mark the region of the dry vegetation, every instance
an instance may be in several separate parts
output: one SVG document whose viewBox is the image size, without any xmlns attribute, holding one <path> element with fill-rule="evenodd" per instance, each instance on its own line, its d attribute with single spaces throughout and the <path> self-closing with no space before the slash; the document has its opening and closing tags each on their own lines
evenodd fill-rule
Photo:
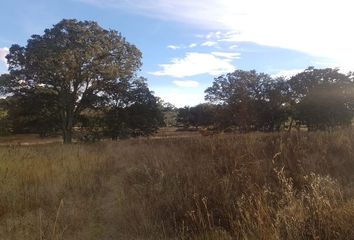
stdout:
<svg viewBox="0 0 354 240">
<path fill-rule="evenodd" d="M 22 146 L 39 145 L 53 143 L 61 143 L 63 138 L 59 137 L 48 137 L 42 138 L 44 137 L 39 137 L 38 134 L 16 134 L 14 135 L 4 136 L 0 136 L 0 146 L 4 146 L 13 145 Z"/>
<path fill-rule="evenodd" d="M 63 239 L 248 239 L 354 239 L 354 131 L 344 131 L 313 133 L 273 134 L 224 135 L 204 137 L 127 140 L 119 142 L 105 142 L 89 145 L 60 145 L 0 147 L 0 239 L 56 240 Z"/>
</svg>

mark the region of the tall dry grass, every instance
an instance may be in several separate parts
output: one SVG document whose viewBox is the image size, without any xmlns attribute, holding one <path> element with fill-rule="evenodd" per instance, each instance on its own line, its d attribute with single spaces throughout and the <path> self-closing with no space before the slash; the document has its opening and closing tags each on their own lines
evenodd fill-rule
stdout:
<svg viewBox="0 0 354 240">
<path fill-rule="evenodd" d="M 151 139 L 69 146 L 57 145 L 22 147 L 0 147 L 0 239 L 281 239 L 354 239 L 354 131 L 343 131 L 293 134 L 268 134 L 256 133 L 244 135 L 224 135 L 205 137 Z"/>
</svg>

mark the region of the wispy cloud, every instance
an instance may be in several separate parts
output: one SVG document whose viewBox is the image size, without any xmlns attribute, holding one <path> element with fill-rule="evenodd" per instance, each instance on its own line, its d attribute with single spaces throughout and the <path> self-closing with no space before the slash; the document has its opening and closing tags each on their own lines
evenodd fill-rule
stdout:
<svg viewBox="0 0 354 240">
<path fill-rule="evenodd" d="M 193 48 L 197 47 L 199 45 L 196 43 L 192 43 L 186 46 L 187 45 L 172 45 L 172 44 L 167 46 L 167 48 L 174 50 L 180 49 L 184 49 Z"/>
<path fill-rule="evenodd" d="M 191 45 L 190 43 L 188 47 L 190 48 L 194 48 L 198 46 L 199 45 L 195 43 L 191 43 Z"/>
<path fill-rule="evenodd" d="M 354 52 L 354 35 L 350 29 L 352 29 L 352 0 L 315 0 L 311 1 L 305 0 L 292 1 L 272 0 L 251 0 L 247 1 L 239 0 L 178 0 L 131 0 L 127 1 L 117 0 L 79 0 L 103 7 L 109 7 L 124 8 L 147 16 L 189 24 L 193 24 L 203 29 L 209 30 L 218 29 L 219 31 L 208 35 L 209 39 L 222 39 L 222 33 L 232 32 L 229 37 L 224 39 L 233 42 L 248 41 L 263 45 L 284 48 L 303 52 L 311 55 L 333 59 L 339 67 L 354 67 L 352 59 Z"/>
<path fill-rule="evenodd" d="M 203 42 L 201 45 L 201 46 L 212 47 L 216 46 L 219 44 L 217 42 L 213 41 L 205 41 L 207 42 Z"/>
<path fill-rule="evenodd" d="M 217 57 L 225 58 L 228 59 L 232 60 L 233 59 L 240 59 L 240 56 L 241 54 L 237 52 L 212 52 L 211 54 Z"/>
<path fill-rule="evenodd" d="M 174 50 L 180 49 L 181 47 L 182 46 L 172 45 L 168 45 L 167 48 Z"/>
<path fill-rule="evenodd" d="M 156 76 L 169 76 L 179 78 L 194 76 L 204 74 L 209 74 L 214 76 L 229 72 L 235 71 L 235 67 L 232 64 L 230 58 L 221 58 L 209 53 L 205 53 L 189 52 L 182 58 L 177 58 L 173 59 L 170 63 L 166 64 L 162 64 L 158 65 L 163 69 L 153 72 L 149 73 Z"/>
<path fill-rule="evenodd" d="M 195 88 L 199 86 L 199 82 L 191 80 L 176 80 L 172 82 L 174 83 L 174 84 L 179 87 L 188 88 Z"/>
</svg>

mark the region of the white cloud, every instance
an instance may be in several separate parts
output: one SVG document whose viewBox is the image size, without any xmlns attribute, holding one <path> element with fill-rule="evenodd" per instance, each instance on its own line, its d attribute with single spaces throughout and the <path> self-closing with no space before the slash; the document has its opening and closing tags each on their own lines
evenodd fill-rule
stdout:
<svg viewBox="0 0 354 240">
<path fill-rule="evenodd" d="M 190 89 L 165 87 L 157 87 L 151 89 L 154 91 L 156 96 L 161 97 L 164 101 L 169 102 L 176 106 L 177 107 L 192 106 L 205 102 L 204 99 L 204 95 L 203 91 L 197 88 Z"/>
<path fill-rule="evenodd" d="M 218 43 L 214 41 L 207 41 L 203 43 L 202 42 L 201 46 L 212 47 L 219 45 L 218 44 Z"/>
<path fill-rule="evenodd" d="M 174 50 L 180 49 L 182 47 L 175 45 L 168 45 L 167 48 Z"/>
<path fill-rule="evenodd" d="M 190 43 L 188 47 L 190 48 L 194 48 L 198 46 L 196 43 L 191 43 L 191 45 Z"/>
<path fill-rule="evenodd" d="M 228 47 L 230 48 L 229 49 L 233 50 L 239 47 L 237 46 L 239 45 L 232 45 Z"/>
<path fill-rule="evenodd" d="M 221 31 L 217 31 L 215 32 L 211 32 L 204 37 L 207 39 L 220 39 L 223 33 Z"/>
<path fill-rule="evenodd" d="M 232 60 L 233 59 L 239 59 L 240 57 L 240 53 L 234 52 L 212 52 L 211 54 L 217 57 L 225 58 L 228 59 Z"/>
<path fill-rule="evenodd" d="M 196 43 L 192 43 L 187 46 L 183 45 L 168 45 L 167 48 L 174 50 L 181 49 L 194 48 L 198 46 L 198 44 Z"/>
<path fill-rule="evenodd" d="M 172 82 L 174 83 L 174 84 L 179 87 L 188 88 L 195 88 L 199 86 L 199 82 L 191 80 L 176 80 Z"/>
<path fill-rule="evenodd" d="M 351 58 L 354 54 L 354 34 L 351 30 L 353 21 L 352 17 L 353 5 L 352 0 L 299 0 L 295 1 L 285 0 L 210 0 L 143 0 L 131 0 L 127 1 L 115 0 L 80 0 L 101 6 L 124 8 L 151 17 L 180 22 L 187 24 L 193 24 L 202 29 L 209 30 L 217 29 L 220 31 L 209 35 L 209 39 L 220 39 L 221 32 L 232 32 L 228 38 L 230 42 L 248 41 L 263 45 L 278 47 L 300 51 L 311 55 L 333 59 L 340 68 L 354 68 L 354 62 Z"/>
<path fill-rule="evenodd" d="M 212 54 L 206 53 L 188 52 L 184 58 L 178 58 L 172 59 L 171 63 L 158 65 L 162 68 L 162 70 L 149 73 L 156 76 L 168 76 L 180 78 L 198 75 L 203 74 L 209 74 L 214 76 L 229 72 L 235 71 L 235 67 L 231 63 L 231 59 L 223 58 L 218 57 Z"/>
<path fill-rule="evenodd" d="M 5 47 L 4 48 L 0 48 L 0 73 L 6 71 L 8 67 L 7 63 L 7 59 L 5 58 L 8 53 L 9 53 L 9 49 Z M 2 70 L 3 69 L 5 70 Z"/>
</svg>

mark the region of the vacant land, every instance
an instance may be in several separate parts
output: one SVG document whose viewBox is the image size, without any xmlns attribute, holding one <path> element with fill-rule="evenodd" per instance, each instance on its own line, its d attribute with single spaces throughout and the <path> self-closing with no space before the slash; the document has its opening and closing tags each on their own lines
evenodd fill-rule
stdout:
<svg viewBox="0 0 354 240">
<path fill-rule="evenodd" d="M 37 134 L 15 134 L 17 135 L 4 136 L 0 136 L 0 146 L 6 146 L 10 145 L 15 146 L 15 145 L 19 146 L 23 146 L 40 145 L 52 143 L 61 143 L 63 138 L 59 137 L 44 137 L 46 138 L 41 137 Z"/>
<path fill-rule="evenodd" d="M 79 144 L 69 145 L 54 144 L 33 146 L 4 146 L 0 148 L 0 239 L 56 239 L 264 239 L 354 239 L 354 130 L 345 130 L 333 132 L 274 134 L 217 135 L 210 137 L 183 137 L 130 140 L 83 145 Z"/>
</svg>

